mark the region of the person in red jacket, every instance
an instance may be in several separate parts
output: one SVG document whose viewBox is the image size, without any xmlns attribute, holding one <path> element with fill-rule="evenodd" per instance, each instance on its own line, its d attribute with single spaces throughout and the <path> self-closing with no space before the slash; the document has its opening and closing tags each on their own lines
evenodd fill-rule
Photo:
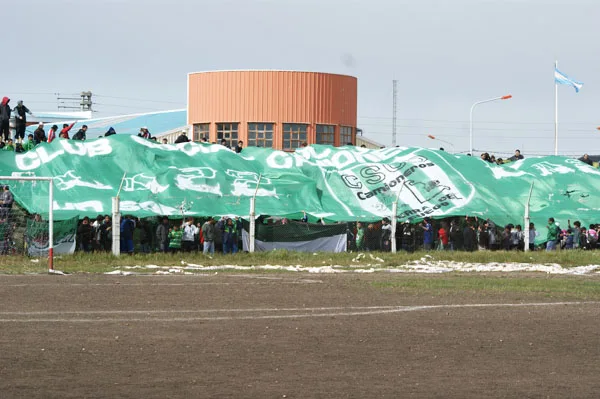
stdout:
<svg viewBox="0 0 600 399">
<path fill-rule="evenodd" d="M 72 128 L 75 125 L 76 121 L 69 125 L 65 123 L 63 126 L 62 130 L 60 132 L 59 137 L 69 139 L 69 132 Z"/>
<path fill-rule="evenodd" d="M 438 232 L 438 235 L 440 243 L 440 249 L 445 250 L 449 249 L 448 248 L 449 239 L 448 235 L 448 231 L 444 222 Z"/>
</svg>

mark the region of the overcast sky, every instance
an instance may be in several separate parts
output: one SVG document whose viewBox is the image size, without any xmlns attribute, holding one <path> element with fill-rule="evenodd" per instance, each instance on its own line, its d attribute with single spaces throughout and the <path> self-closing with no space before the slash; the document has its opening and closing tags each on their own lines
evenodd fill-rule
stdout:
<svg viewBox="0 0 600 399">
<path fill-rule="evenodd" d="M 469 109 L 474 102 L 511 93 L 514 99 L 477 106 L 474 113 L 474 148 L 506 156 L 518 147 L 525 154 L 554 153 L 554 60 L 563 72 L 585 84 L 579 94 L 567 86 L 559 86 L 559 150 L 564 154 L 600 153 L 600 115 L 597 108 L 600 103 L 600 0 L 431 1 L 368 0 L 356 1 L 330 0 L 234 0 L 230 1 L 138 0 L 107 1 L 23 0 L 2 3 L 4 37 L 0 67 L 0 95 L 24 100 L 33 112 L 57 110 L 56 92 L 65 95 L 91 89 L 100 116 L 186 107 L 186 73 L 219 69 L 291 69 L 349 74 L 357 77 L 359 90 L 358 124 L 367 137 L 387 145 L 392 143 L 392 79 L 398 79 L 397 144 L 408 146 L 438 147 L 465 152 L 469 147 Z M 428 133 L 454 145 L 427 139 Z"/>
</svg>

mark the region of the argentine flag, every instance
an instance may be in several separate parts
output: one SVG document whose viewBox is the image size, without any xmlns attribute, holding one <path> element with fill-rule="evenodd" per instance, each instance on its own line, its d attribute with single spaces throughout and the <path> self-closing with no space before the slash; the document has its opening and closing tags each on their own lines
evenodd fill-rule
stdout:
<svg viewBox="0 0 600 399">
<path fill-rule="evenodd" d="M 566 75 L 561 72 L 556 68 L 555 69 L 555 83 L 558 84 L 570 85 L 574 88 L 576 92 L 579 92 L 583 85 L 583 83 L 574 80 L 570 78 Z"/>
</svg>

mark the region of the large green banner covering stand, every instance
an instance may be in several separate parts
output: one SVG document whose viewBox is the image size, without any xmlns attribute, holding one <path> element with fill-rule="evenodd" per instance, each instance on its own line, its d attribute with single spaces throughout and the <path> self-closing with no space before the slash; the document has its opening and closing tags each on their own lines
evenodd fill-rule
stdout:
<svg viewBox="0 0 600 399">
<path fill-rule="evenodd" d="M 165 145 L 133 136 L 114 136 L 81 142 L 60 139 L 22 154 L 7 152 L 0 155 L 0 176 L 51 176 L 55 178 L 55 219 L 63 220 L 76 216 L 107 214 L 111 212 L 111 197 L 115 196 L 122 182 L 121 211 L 141 217 L 160 215 L 190 215 L 201 216 L 234 215 L 245 216 L 249 214 L 250 198 L 256 193 L 256 214 L 300 218 L 303 210 L 313 217 L 333 221 L 373 220 L 391 216 L 392 205 L 400 188 L 398 215 L 400 220 L 420 221 L 423 217 L 474 216 L 491 219 L 500 225 L 522 223 L 527 196 L 532 182 L 531 219 L 540 227 L 551 215 L 565 227 L 567 219 L 580 220 L 585 224 L 600 220 L 600 210 L 597 199 L 600 192 L 600 171 L 577 160 L 563 157 L 529 158 L 502 166 L 484 162 L 478 158 L 419 148 L 390 148 L 371 150 L 355 147 L 310 146 L 291 153 L 262 148 L 246 148 L 239 155 L 221 146 L 196 143 Z M 10 182 L 16 200 L 30 212 L 47 214 L 48 184 Z"/>
</svg>

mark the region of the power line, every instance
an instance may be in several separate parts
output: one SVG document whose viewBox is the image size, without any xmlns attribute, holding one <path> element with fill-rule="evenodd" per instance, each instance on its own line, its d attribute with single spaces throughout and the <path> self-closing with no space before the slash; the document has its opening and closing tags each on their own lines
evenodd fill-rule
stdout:
<svg viewBox="0 0 600 399">
<path fill-rule="evenodd" d="M 411 121 L 434 122 L 457 123 L 469 123 L 469 120 L 459 120 L 437 119 L 430 119 L 408 118 L 397 119 L 403 121 Z M 477 121 L 477 124 L 481 124 L 485 123 L 490 124 L 549 124 L 553 125 L 554 122 L 532 122 L 518 121 L 514 122 L 508 121 Z M 597 125 L 600 123 L 598 120 L 593 122 L 561 122 L 561 124 L 566 124 Z M 358 119 L 375 119 L 386 120 L 391 121 L 393 118 L 387 117 L 358 116 Z"/>
<path fill-rule="evenodd" d="M 97 103 L 97 102 L 93 104 L 108 107 L 126 108 L 131 109 L 139 109 L 157 111 L 162 111 L 165 109 L 160 109 L 154 108 L 144 107 L 129 105 L 109 104 L 103 103 Z"/>
<path fill-rule="evenodd" d="M 502 128 L 486 127 L 482 127 L 478 126 L 477 131 L 506 131 L 510 130 L 531 131 L 541 131 L 552 132 L 555 130 L 548 128 L 537 128 L 529 127 L 525 128 L 519 127 L 506 127 Z M 433 125 L 405 124 L 403 125 L 399 125 L 396 127 L 409 128 L 438 129 L 468 130 L 467 126 Z M 389 124 L 383 124 L 359 123 L 358 125 L 361 127 L 392 128 Z M 589 125 L 594 127 L 589 129 L 573 128 L 560 129 L 562 131 L 587 132 L 595 131 L 597 126 L 595 125 Z"/>
<path fill-rule="evenodd" d="M 547 136 L 541 135 L 509 135 L 498 134 L 494 135 L 486 135 L 485 138 L 491 138 L 489 137 L 500 138 L 523 139 L 542 139 L 547 138 Z M 588 135 L 569 135 L 568 139 L 591 140 L 595 137 L 591 137 Z M 376 135 L 390 135 L 390 132 L 376 131 L 372 131 L 367 129 L 363 132 L 369 135 L 373 134 Z M 449 137 L 463 138 L 467 136 L 464 134 L 455 134 L 445 133 L 443 136 L 444 138 Z M 410 136 L 424 136 L 428 133 L 424 132 L 419 133 L 403 133 L 403 135 Z M 563 129 L 563 131 L 577 131 L 575 130 L 571 130 Z M 542 132 L 550 132 L 550 129 L 545 131 L 539 131 Z M 484 131 L 481 128 L 480 131 Z M 504 130 L 498 129 L 504 131 Z"/>
<path fill-rule="evenodd" d="M 109 96 L 94 94 L 95 97 L 105 98 L 112 99 L 119 99 L 131 101 L 151 102 L 154 103 L 168 103 L 173 104 L 184 105 L 187 103 L 183 102 L 166 101 L 160 100 L 153 100 L 138 98 L 123 97 L 113 96 Z"/>
</svg>

